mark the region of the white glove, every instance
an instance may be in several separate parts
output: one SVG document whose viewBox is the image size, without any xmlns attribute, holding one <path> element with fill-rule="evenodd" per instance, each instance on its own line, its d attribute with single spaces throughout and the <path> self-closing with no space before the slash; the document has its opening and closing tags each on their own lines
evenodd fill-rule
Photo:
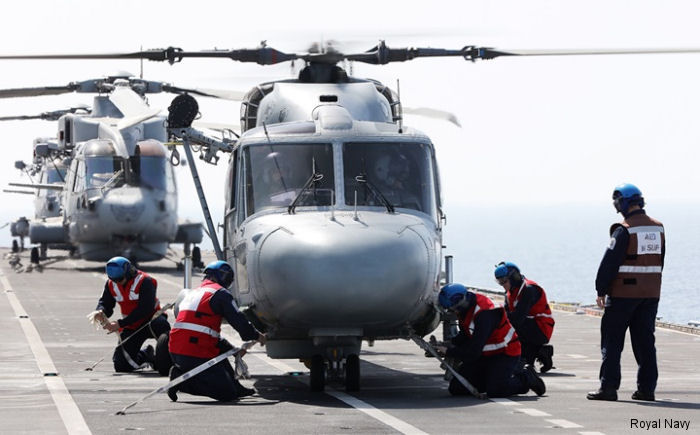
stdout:
<svg viewBox="0 0 700 435">
<path fill-rule="evenodd" d="M 86 316 L 90 322 L 95 328 L 97 330 L 104 329 L 107 323 L 107 319 L 104 313 L 100 310 L 96 310 Z"/>
</svg>

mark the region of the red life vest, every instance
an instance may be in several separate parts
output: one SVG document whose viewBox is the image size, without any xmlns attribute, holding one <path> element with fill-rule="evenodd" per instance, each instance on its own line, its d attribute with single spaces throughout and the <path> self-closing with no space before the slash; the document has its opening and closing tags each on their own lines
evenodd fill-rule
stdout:
<svg viewBox="0 0 700 435">
<path fill-rule="evenodd" d="M 175 322 L 170 332 L 169 351 L 176 354 L 208 359 L 217 356 L 220 352 L 217 346 L 220 336 L 220 331 L 222 320 L 222 316 L 213 312 L 209 303 L 212 296 L 223 287 L 213 281 L 205 280 L 199 288 L 190 290 L 178 305 L 179 311 Z"/>
<path fill-rule="evenodd" d="M 499 310 L 502 314 L 501 320 L 499 324 L 492 332 L 482 350 L 482 355 L 487 356 L 491 356 L 504 353 L 509 356 L 520 356 L 521 352 L 521 346 L 516 332 L 508 320 L 505 309 L 502 306 L 496 307 L 492 301 L 487 297 L 480 294 L 476 294 L 476 302 L 466 313 L 460 324 L 462 330 L 470 337 L 473 335 L 476 316 L 485 311 L 490 310 Z"/>
<path fill-rule="evenodd" d="M 113 280 L 109 280 L 109 291 L 119 305 L 123 316 L 127 316 L 139 305 L 139 295 L 141 287 L 144 281 L 148 279 L 152 281 L 154 288 L 157 288 L 157 281 L 138 269 L 136 275 L 130 280 L 123 285 L 119 284 Z M 150 315 L 139 321 L 119 329 L 136 329 L 152 318 L 152 314 L 161 309 L 158 298 L 156 296 L 154 308 Z"/>
<path fill-rule="evenodd" d="M 520 288 L 515 292 L 508 292 L 506 302 L 510 311 L 514 311 L 517 306 L 525 286 L 530 286 L 536 288 L 540 294 L 539 298 L 528 313 L 527 318 L 533 318 L 537 326 L 547 338 L 549 340 L 553 332 L 555 322 L 544 291 L 536 282 L 525 278 Z"/>
</svg>

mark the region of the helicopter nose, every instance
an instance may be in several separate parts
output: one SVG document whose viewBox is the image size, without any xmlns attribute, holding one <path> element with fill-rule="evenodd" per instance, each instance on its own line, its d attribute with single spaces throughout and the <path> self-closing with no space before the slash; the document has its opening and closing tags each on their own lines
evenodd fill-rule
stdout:
<svg viewBox="0 0 700 435">
<path fill-rule="evenodd" d="M 321 229 L 317 227 L 294 228 L 286 227 L 275 230 L 266 237 L 259 250 L 258 283 L 272 309 L 279 313 L 282 324 L 302 327 L 309 323 L 331 326 L 353 324 L 359 327 L 367 327 L 375 323 L 403 323 L 430 284 L 430 251 L 424 239 L 409 226 L 388 228 L 338 225 Z"/>
<path fill-rule="evenodd" d="M 146 204 L 140 189 L 123 188 L 118 189 L 114 189 L 107 194 L 104 200 L 104 207 L 108 209 L 117 224 L 131 224 L 139 221 L 146 208 Z"/>
</svg>

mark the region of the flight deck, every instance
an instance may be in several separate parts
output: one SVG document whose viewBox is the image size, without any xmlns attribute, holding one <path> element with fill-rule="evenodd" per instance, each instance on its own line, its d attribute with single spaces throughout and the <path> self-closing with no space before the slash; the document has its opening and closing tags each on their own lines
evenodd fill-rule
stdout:
<svg viewBox="0 0 700 435">
<path fill-rule="evenodd" d="M 152 370 L 128 374 L 115 373 L 110 359 L 117 337 L 95 330 L 86 317 L 95 307 L 105 281 L 101 264 L 70 258 L 30 272 L 16 273 L 5 258 L 0 264 L 0 328 L 0 420 L 3 433 L 80 434 L 166 433 L 171 434 L 267 433 L 284 434 L 368 434 L 401 433 L 413 434 L 502 433 L 624 434 L 629 433 L 700 433 L 700 335 L 658 327 L 656 334 L 659 380 L 655 403 L 634 401 L 629 397 L 636 388 L 636 366 L 628 338 L 622 360 L 622 384 L 617 402 L 588 401 L 585 393 L 598 388 L 600 319 L 581 309 L 555 304 L 554 363 L 556 368 L 542 376 L 548 391 L 540 398 L 533 393 L 504 399 L 481 400 L 471 397 L 450 397 L 440 365 L 409 340 L 376 341 L 373 346 L 363 343 L 361 355 L 361 391 L 346 393 L 341 382 L 328 379 L 324 392 L 309 392 L 309 370 L 298 360 L 269 359 L 258 344 L 244 358 L 253 377 L 242 384 L 255 387 L 259 394 L 231 403 L 219 403 L 212 400 L 180 393 L 178 402 L 171 402 L 166 394 L 158 394 L 127 410 L 125 416 L 114 413 L 168 382 Z M 141 267 L 158 280 L 158 296 L 163 304 L 174 300 L 183 285 L 182 273 L 175 270 L 173 262 L 162 260 Z M 241 341 L 229 326 L 223 327 L 224 335 L 235 344 Z M 21 256 L 22 265 L 29 266 L 29 252 Z M 84 370 L 105 357 L 92 371 Z M 193 286 L 199 282 L 200 274 L 194 273 Z M 205 263 L 213 254 L 205 253 Z"/>
</svg>

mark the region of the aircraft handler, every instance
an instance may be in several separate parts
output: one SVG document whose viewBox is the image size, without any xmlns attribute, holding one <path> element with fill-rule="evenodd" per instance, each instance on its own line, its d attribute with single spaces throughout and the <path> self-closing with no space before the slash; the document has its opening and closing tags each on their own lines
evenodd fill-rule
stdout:
<svg viewBox="0 0 700 435">
<path fill-rule="evenodd" d="M 511 262 L 501 262 L 496 266 L 494 273 L 496 281 L 503 287 L 506 292 L 504 305 L 510 322 L 515 328 L 521 343 L 522 351 L 521 356 L 525 364 L 534 365 L 536 359 L 541 362 L 540 372 L 544 373 L 553 368 L 553 347 L 548 344 L 551 338 L 555 322 L 544 290 L 535 282 L 525 277 L 520 271 L 517 265 Z"/>
<path fill-rule="evenodd" d="M 169 332 L 170 328 L 165 312 L 153 320 L 153 315 L 161 309 L 159 300 L 156 296 L 157 284 L 156 280 L 142 271 L 135 268 L 128 259 L 119 256 L 113 258 L 108 261 L 105 268 L 108 278 L 101 297 L 98 302 L 96 309 L 103 314 L 104 328 L 111 332 L 119 332 L 120 343 L 116 348 L 113 355 L 114 370 L 118 372 L 129 372 L 155 364 L 155 357 L 153 347 L 149 345 L 145 349 L 140 349 L 143 343 L 150 338 L 158 339 L 161 335 Z M 118 302 L 123 318 L 111 322 L 107 320 L 113 313 L 114 307 Z M 142 327 L 149 321 L 148 326 Z"/>
<path fill-rule="evenodd" d="M 631 396 L 633 400 L 653 401 L 658 377 L 654 331 L 661 288 L 662 272 L 665 256 L 665 231 L 661 222 L 646 215 L 644 199 L 640 190 L 632 184 L 623 184 L 615 188 L 612 198 L 616 211 L 624 216 L 623 221 L 610 227 L 611 240 L 599 267 L 596 279 L 597 305 L 605 310 L 601 322 L 601 343 L 602 361 L 600 371 L 600 389 L 587 394 L 587 399 L 616 401 L 621 379 L 620 359 L 624 344 L 626 332 L 629 327 L 634 356 L 638 365 L 637 378 L 637 389 Z"/>
<path fill-rule="evenodd" d="M 516 331 L 509 322 L 504 307 L 498 307 L 486 296 L 467 291 L 466 287 L 460 284 L 448 284 L 441 289 L 438 300 L 441 307 L 457 313 L 460 331 L 447 347 L 438 346 L 437 350 L 448 357 L 460 360 L 461 364 L 456 370 L 480 392 L 484 392 L 490 397 L 506 397 L 517 394 L 526 394 L 530 389 L 540 397 L 546 390 L 545 384 L 530 365 L 520 368 L 520 357 L 521 347 Z M 453 395 L 462 395 L 469 394 L 467 389 L 454 377 L 449 384 L 449 392 Z"/>
<path fill-rule="evenodd" d="M 169 372 L 171 380 L 187 372 L 232 348 L 228 342 L 220 337 L 221 323 L 224 318 L 240 335 L 244 341 L 256 340 L 264 344 L 267 338 L 253 326 L 238 309 L 232 296 L 227 289 L 233 281 L 234 273 L 230 265 L 223 261 L 214 261 L 205 267 L 203 281 L 198 289 L 187 290 L 178 297 L 176 320 L 170 333 L 169 348 L 174 365 Z M 196 395 L 205 396 L 221 401 L 232 401 L 238 398 L 255 394 L 256 390 L 242 386 L 235 377 L 235 372 L 229 361 L 226 359 L 175 387 L 168 390 L 168 395 L 172 401 L 176 401 L 178 391 Z M 243 355 L 246 351 L 241 349 L 239 355 Z"/>
</svg>

